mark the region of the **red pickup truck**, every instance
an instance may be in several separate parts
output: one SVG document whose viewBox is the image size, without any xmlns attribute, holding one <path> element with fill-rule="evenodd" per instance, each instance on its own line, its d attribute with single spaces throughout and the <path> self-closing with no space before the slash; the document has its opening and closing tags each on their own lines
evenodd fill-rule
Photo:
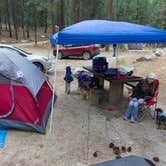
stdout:
<svg viewBox="0 0 166 166">
<path fill-rule="evenodd" d="M 91 58 L 99 54 L 100 52 L 99 46 L 95 45 L 62 45 L 64 46 L 60 46 L 59 49 L 58 59 L 66 58 L 71 57 L 73 58 L 80 57 L 86 60 Z M 55 57 L 56 55 L 56 46 L 53 50 L 53 53 Z"/>
</svg>

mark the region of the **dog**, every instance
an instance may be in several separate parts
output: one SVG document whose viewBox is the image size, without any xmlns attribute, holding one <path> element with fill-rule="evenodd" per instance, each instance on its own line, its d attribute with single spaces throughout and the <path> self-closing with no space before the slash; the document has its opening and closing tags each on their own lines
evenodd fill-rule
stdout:
<svg viewBox="0 0 166 166">
<path fill-rule="evenodd" d="M 156 108 L 155 111 L 156 118 L 155 116 L 156 120 L 156 124 L 160 123 L 159 122 L 159 117 L 163 114 L 163 110 L 161 108 Z"/>
<path fill-rule="evenodd" d="M 158 108 L 154 111 L 156 111 L 156 116 L 157 114 L 156 119 L 156 123 L 158 124 L 158 128 L 161 128 L 162 126 L 166 126 L 166 116 L 165 115 L 161 115 L 163 114 L 163 110 L 160 108 Z"/>
<path fill-rule="evenodd" d="M 159 119 L 158 126 L 158 128 L 164 127 L 165 129 L 166 125 L 166 116 L 162 115 L 161 115 Z"/>
</svg>

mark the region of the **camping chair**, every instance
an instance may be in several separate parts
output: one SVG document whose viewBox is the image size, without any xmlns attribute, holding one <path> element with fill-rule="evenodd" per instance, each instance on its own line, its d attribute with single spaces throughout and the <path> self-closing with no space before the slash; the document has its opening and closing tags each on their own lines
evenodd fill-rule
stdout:
<svg viewBox="0 0 166 166">
<path fill-rule="evenodd" d="M 157 99 L 159 94 L 158 90 L 159 86 L 159 81 L 157 80 L 155 80 L 155 85 L 156 83 L 157 90 L 154 95 L 153 97 L 149 96 L 145 97 L 149 100 L 146 103 L 142 104 L 139 105 L 138 119 L 136 119 L 140 122 L 147 116 L 151 117 L 153 120 L 155 117 L 155 112 L 157 105 Z M 130 88 L 128 88 L 129 94 L 131 94 L 132 90 L 133 92 L 134 87 Z M 131 98 L 129 96 L 128 100 L 129 102 Z M 153 113 L 152 115 L 152 111 L 154 111 Z"/>
<path fill-rule="evenodd" d="M 148 116 L 152 118 L 153 120 L 155 117 L 155 112 L 157 104 L 158 92 L 156 92 L 154 96 L 149 98 L 151 99 L 149 100 L 144 104 L 139 105 L 138 120 L 140 122 L 146 117 L 144 116 Z M 152 113 L 153 110 L 153 115 Z"/>
</svg>

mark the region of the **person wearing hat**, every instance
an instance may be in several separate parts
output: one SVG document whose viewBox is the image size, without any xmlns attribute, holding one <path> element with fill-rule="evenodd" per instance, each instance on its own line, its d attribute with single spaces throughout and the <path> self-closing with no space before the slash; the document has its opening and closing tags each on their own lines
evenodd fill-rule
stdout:
<svg viewBox="0 0 166 166">
<path fill-rule="evenodd" d="M 138 108 L 139 105 L 145 103 L 153 97 L 158 88 L 158 85 L 156 83 L 156 77 L 155 73 L 152 72 L 148 74 L 145 79 L 139 82 L 136 87 L 133 91 L 132 95 L 130 96 L 130 100 L 128 104 L 128 107 L 125 113 L 124 120 L 128 120 L 130 117 L 130 121 L 133 123 L 137 120 Z"/>
<path fill-rule="evenodd" d="M 70 94 L 70 85 L 73 80 L 71 68 L 72 67 L 68 66 L 66 68 L 65 78 L 64 76 L 65 86 L 65 93 Z"/>
</svg>

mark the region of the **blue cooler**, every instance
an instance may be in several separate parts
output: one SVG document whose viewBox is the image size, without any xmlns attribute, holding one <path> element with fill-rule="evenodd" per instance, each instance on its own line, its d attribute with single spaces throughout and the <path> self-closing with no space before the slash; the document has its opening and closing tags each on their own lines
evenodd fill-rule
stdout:
<svg viewBox="0 0 166 166">
<path fill-rule="evenodd" d="M 108 64 L 106 58 L 107 57 L 94 57 L 92 61 L 92 66 L 94 71 L 99 72 L 106 72 L 108 68 Z"/>
</svg>

